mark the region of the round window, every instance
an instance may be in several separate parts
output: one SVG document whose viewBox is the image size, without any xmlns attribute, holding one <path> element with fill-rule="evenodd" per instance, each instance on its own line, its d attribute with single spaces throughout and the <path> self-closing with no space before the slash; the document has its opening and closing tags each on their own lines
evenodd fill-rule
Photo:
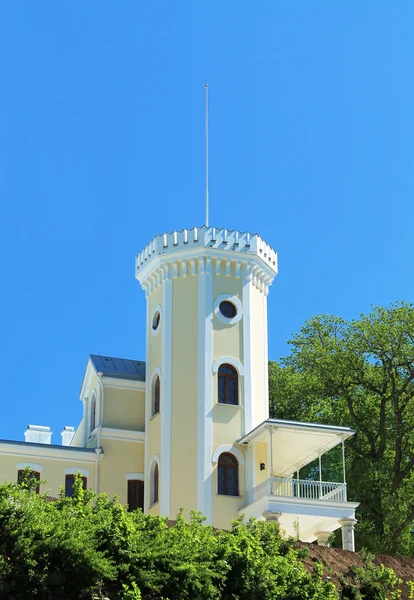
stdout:
<svg viewBox="0 0 414 600">
<path fill-rule="evenodd" d="M 152 324 L 152 328 L 155 332 L 158 328 L 160 323 L 160 320 L 161 316 L 160 311 L 157 310 L 154 314 Z"/>
<path fill-rule="evenodd" d="M 234 318 L 237 314 L 237 309 L 235 305 L 231 302 L 227 300 L 225 300 L 219 303 L 219 309 L 222 315 L 227 318 L 230 319 Z"/>
</svg>

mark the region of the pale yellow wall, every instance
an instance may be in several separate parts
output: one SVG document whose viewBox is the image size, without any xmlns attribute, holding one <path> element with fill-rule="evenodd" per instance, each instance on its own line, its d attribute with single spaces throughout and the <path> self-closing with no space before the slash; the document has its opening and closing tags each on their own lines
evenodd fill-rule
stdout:
<svg viewBox="0 0 414 600">
<path fill-rule="evenodd" d="M 92 455 L 93 462 L 88 463 L 78 460 L 67 459 L 67 460 L 40 457 L 34 456 L 30 453 L 26 455 L 5 455 L 0 453 L 0 482 L 8 481 L 17 482 L 17 464 L 26 462 L 38 464 L 44 467 L 39 477 L 47 482 L 40 486 L 41 493 L 46 493 L 53 497 L 58 497 L 60 486 L 64 486 L 65 482 L 64 468 L 80 468 L 89 471 L 89 475 L 87 479 L 87 487 L 94 489 L 95 483 L 95 455 Z"/>
<path fill-rule="evenodd" d="M 146 408 L 148 421 L 146 425 L 147 443 L 147 459 L 149 462 L 154 455 L 161 457 L 161 414 L 163 409 L 162 404 L 162 387 L 161 391 L 160 413 L 151 418 L 152 406 L 152 384 L 154 369 L 162 369 L 162 339 L 164 323 L 163 291 L 162 286 L 158 286 L 152 293 L 147 300 L 149 309 L 147 326 L 148 338 L 147 358 L 146 371 L 148 394 L 146 398 Z M 149 512 L 154 515 L 159 514 L 159 502 L 150 508 L 150 481 L 149 472 L 150 464 L 147 465 L 148 476 L 145 484 L 146 506 L 149 507 Z M 161 305 L 161 319 L 157 335 L 152 335 L 152 315 L 154 310 L 157 305 Z M 161 372 L 161 386 L 163 385 Z"/>
<path fill-rule="evenodd" d="M 252 349 L 251 358 L 253 373 L 253 396 L 255 404 L 253 413 L 254 417 L 253 428 L 262 422 L 267 418 L 266 409 L 267 401 L 266 403 L 265 374 L 268 362 L 268 358 L 265 354 L 265 336 L 264 303 L 264 294 L 252 284 L 251 293 L 251 335 Z"/>
<path fill-rule="evenodd" d="M 242 328 L 243 324 L 243 318 L 233 325 L 226 325 L 214 315 L 213 322 L 213 363 L 222 356 L 231 356 L 243 363 L 243 357 L 242 350 L 243 346 Z M 229 277 L 213 275 L 213 305 L 216 298 L 223 294 L 230 294 L 242 301 L 242 278 L 237 279 Z"/>
<path fill-rule="evenodd" d="M 239 490 L 240 496 L 236 497 L 220 495 L 217 492 L 217 465 L 215 465 L 212 473 L 213 485 L 212 510 L 212 523 L 214 527 L 225 529 L 229 529 L 231 522 L 239 517 L 238 512 L 245 504 L 245 465 L 239 465 Z"/>
<path fill-rule="evenodd" d="M 128 442 L 116 440 L 102 439 L 102 446 L 104 450 L 104 455 L 100 463 L 99 484 L 99 491 L 107 493 L 110 496 L 119 495 L 119 501 L 123 504 L 127 504 L 127 486 L 126 473 L 144 473 L 144 442 Z"/>
<path fill-rule="evenodd" d="M 146 506 L 150 507 L 150 480 L 149 471 L 151 458 L 156 455 L 160 458 L 160 462 L 162 463 L 160 450 L 161 442 L 161 412 L 149 420 L 147 428 L 147 449 L 148 471 L 147 481 L 145 483 Z M 150 510 L 151 514 L 158 514 Z M 163 469 L 161 464 L 159 469 Z"/>
<path fill-rule="evenodd" d="M 197 383 L 198 365 L 198 276 L 173 279 L 173 308 L 174 314 L 172 336 L 172 390 L 171 435 L 171 505 L 170 513 L 173 519 L 181 507 L 191 510 L 197 507 L 196 491 L 197 487 L 197 432 L 198 410 L 198 387 Z"/>
<path fill-rule="evenodd" d="M 71 446 L 80 447 L 84 446 L 83 445 L 83 431 L 84 427 L 83 416 L 76 430 L 74 437 L 73 437 L 71 442 Z"/>
<path fill-rule="evenodd" d="M 270 466 L 268 463 L 268 458 L 267 445 L 264 441 L 254 446 L 255 450 L 255 480 L 254 487 L 255 487 L 265 481 L 268 477 Z M 264 471 L 260 471 L 260 463 L 264 463 L 266 465 L 266 469 Z"/>
<path fill-rule="evenodd" d="M 115 388 L 104 386 L 104 417 L 103 426 L 109 428 L 125 429 L 130 430 L 141 431 L 145 431 L 145 391 Z"/>
</svg>

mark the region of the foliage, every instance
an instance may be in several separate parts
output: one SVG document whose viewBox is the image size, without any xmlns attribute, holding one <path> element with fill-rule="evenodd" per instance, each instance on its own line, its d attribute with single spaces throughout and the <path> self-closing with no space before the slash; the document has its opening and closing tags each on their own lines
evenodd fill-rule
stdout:
<svg viewBox="0 0 414 600">
<path fill-rule="evenodd" d="M 361 501 L 358 513 L 357 543 L 376 552 L 414 554 L 413 528 L 414 510 L 414 307 L 403 302 L 386 308 L 374 308 L 370 314 L 353 321 L 325 315 L 310 319 L 290 342 L 292 353 L 280 362 L 270 362 L 269 384 L 272 417 L 350 426 L 358 432 L 346 443 L 347 453 L 346 457 L 350 500 Z M 341 481 L 341 466 L 339 453 L 324 458 L 324 479 Z"/>
<path fill-rule="evenodd" d="M 154 600 L 162 598 L 172 600 L 235 600 L 295 600 L 301 598 L 317 600 L 334 600 L 337 596 L 334 586 L 324 580 L 320 571 L 308 573 L 301 560 L 307 552 L 293 550 L 292 541 L 282 539 L 277 524 L 253 521 L 246 525 L 237 520 L 230 531 L 218 531 L 204 524 L 204 518 L 198 513 L 192 514 L 188 523 L 180 513 L 174 523 L 137 511 L 129 513 L 115 500 L 83 490 L 81 477 L 76 476 L 72 497 L 51 501 L 35 491 L 37 483 L 25 478 L 21 484 L 7 483 L 0 487 L 0 599 L 20 600 L 32 597 L 40 600 L 75 599 L 91 599 L 106 594 L 113 598 Z"/>
<path fill-rule="evenodd" d="M 391 569 L 373 566 L 368 555 L 365 567 L 351 571 L 352 578 L 343 582 L 341 591 L 328 581 L 322 564 L 316 562 L 311 572 L 304 566 L 310 552 L 307 547 L 294 548 L 294 540 L 282 537 L 277 523 L 252 520 L 245 526 L 240 520 L 234 522 L 230 531 L 215 530 L 204 524 L 204 519 L 199 513 L 193 512 L 187 522 L 181 512 L 174 523 L 137 511 L 129 513 L 114 499 L 84 491 L 80 475 L 75 478 L 73 496 L 67 499 L 63 494 L 55 502 L 36 492 L 37 482 L 27 473 L 19 484 L 9 483 L 0 486 L 0 600 L 22 600 L 28 598 L 43 600 L 110 598 L 114 600 L 268 600 L 337 600 L 342 597 L 363 600 L 396 600 L 399 596 L 395 588 L 398 581 Z"/>
</svg>

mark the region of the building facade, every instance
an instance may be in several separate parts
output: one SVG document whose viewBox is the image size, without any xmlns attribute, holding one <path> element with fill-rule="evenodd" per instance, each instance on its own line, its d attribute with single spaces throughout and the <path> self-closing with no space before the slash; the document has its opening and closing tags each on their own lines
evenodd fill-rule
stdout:
<svg viewBox="0 0 414 600">
<path fill-rule="evenodd" d="M 277 271 L 277 253 L 256 234 L 209 227 L 202 227 L 156 236 L 136 258 L 136 277 L 146 293 L 146 362 L 90 355 L 79 395 L 83 405 L 83 418 L 76 431 L 66 427 L 62 433 L 62 446 L 51 445 L 47 429 L 29 425 L 25 442 L 0 441 L 0 477 L 13 480 L 24 463 L 46 480 L 50 495 L 57 495 L 59 485 L 65 485 L 69 494 L 74 473 L 80 471 L 85 478 L 85 484 L 96 491 L 119 495 L 122 502 L 151 513 L 174 517 L 181 508 L 200 510 L 214 527 L 225 528 L 238 516 L 277 519 L 287 534 L 324 544 L 333 530 L 342 527 L 344 548 L 354 550 L 353 531 L 357 504 L 348 502 L 345 478 L 342 482 L 302 481 L 298 475 L 300 469 L 336 446 L 355 433 L 347 428 L 269 419 L 267 325 L 267 293 Z"/>
</svg>

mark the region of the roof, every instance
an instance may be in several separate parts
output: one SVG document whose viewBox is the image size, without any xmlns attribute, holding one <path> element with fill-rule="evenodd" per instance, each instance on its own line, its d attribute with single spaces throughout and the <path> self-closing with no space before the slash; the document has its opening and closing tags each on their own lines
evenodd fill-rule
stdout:
<svg viewBox="0 0 414 600">
<path fill-rule="evenodd" d="M 80 452 L 95 453 L 95 448 L 90 448 L 74 446 L 66 446 L 54 444 L 35 442 L 30 442 L 15 440 L 0 439 L 0 446 L 7 444 L 26 447 L 27 448 L 40 448 L 45 449 L 57 450 L 65 452 L 75 451 Z M 101 448 L 101 454 L 103 451 Z"/>
<path fill-rule="evenodd" d="M 146 367 L 145 362 L 127 359 L 90 354 L 90 359 L 95 370 L 98 373 L 102 372 L 104 376 L 145 382 L 145 375 Z"/>
</svg>

